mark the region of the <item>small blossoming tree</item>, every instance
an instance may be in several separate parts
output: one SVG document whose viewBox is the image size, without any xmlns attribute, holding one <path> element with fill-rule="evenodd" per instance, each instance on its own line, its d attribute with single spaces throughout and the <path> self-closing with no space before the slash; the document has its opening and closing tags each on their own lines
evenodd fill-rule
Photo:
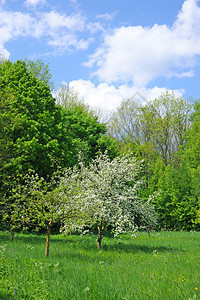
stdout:
<svg viewBox="0 0 200 300">
<path fill-rule="evenodd" d="M 64 201 L 67 210 L 72 207 L 80 212 L 79 222 L 69 222 L 69 218 L 65 220 L 64 230 L 66 231 L 78 228 L 96 227 L 98 231 L 97 247 L 101 249 L 101 243 L 104 229 L 108 226 L 112 226 L 115 235 L 129 231 L 136 232 L 139 227 L 150 228 L 156 224 L 156 219 L 153 207 L 151 204 L 151 199 L 145 201 L 140 198 L 140 191 L 142 184 L 142 180 L 140 180 L 141 164 L 133 157 L 129 154 L 116 158 L 111 161 L 106 153 L 98 156 L 87 168 L 81 160 L 79 166 L 66 173 L 60 184 L 60 196 Z"/>
<path fill-rule="evenodd" d="M 49 256 L 50 238 L 50 234 L 52 226 L 58 223 L 62 223 L 62 217 L 70 219 L 75 217 L 75 210 L 71 208 L 69 210 L 61 211 L 59 207 L 62 207 L 61 198 L 58 197 L 56 188 L 59 176 L 53 178 L 48 182 L 44 180 L 44 178 L 40 177 L 36 174 L 26 174 L 23 178 L 23 182 L 16 180 L 15 185 L 10 192 L 9 197 L 5 198 L 3 217 L 5 222 L 10 226 L 12 240 L 14 235 L 14 230 L 21 228 L 29 230 L 33 229 L 36 231 L 42 230 L 46 230 L 46 240 L 45 257 Z"/>
</svg>

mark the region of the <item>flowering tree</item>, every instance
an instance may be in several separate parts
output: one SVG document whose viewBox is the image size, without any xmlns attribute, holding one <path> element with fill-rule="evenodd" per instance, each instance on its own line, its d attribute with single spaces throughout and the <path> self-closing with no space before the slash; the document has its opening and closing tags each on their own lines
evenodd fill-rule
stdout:
<svg viewBox="0 0 200 300">
<path fill-rule="evenodd" d="M 59 179 L 59 175 L 56 176 L 48 182 L 43 178 L 38 176 L 39 175 L 33 173 L 31 174 L 27 174 L 21 179 L 12 180 L 13 186 L 8 195 L 1 200 L 3 221 L 11 231 L 11 239 L 13 240 L 15 230 L 20 228 L 27 229 L 34 229 L 35 231 L 46 230 L 46 240 L 45 257 L 49 256 L 50 238 L 50 234 L 52 226 L 58 223 L 61 223 L 63 217 L 68 219 L 75 218 L 75 214 L 76 210 L 70 208 L 67 210 L 65 206 L 65 211 L 60 211 L 63 204 L 61 198 L 58 197 L 56 186 Z M 21 183 L 23 178 L 23 184 Z"/>
<path fill-rule="evenodd" d="M 70 222 L 66 218 L 64 227 L 65 231 L 72 229 L 97 226 L 98 232 L 97 247 L 101 249 L 101 243 L 104 229 L 107 225 L 112 226 L 115 236 L 121 233 L 129 231 L 135 232 L 140 226 L 148 230 L 156 224 L 156 220 L 153 206 L 150 205 L 150 199 L 146 201 L 142 200 L 139 196 L 142 182 L 139 178 L 141 167 L 140 163 L 133 157 L 129 154 L 116 158 L 111 161 L 106 153 L 100 155 L 87 167 L 80 160 L 79 166 L 66 173 L 60 184 L 60 197 L 65 198 L 66 211 L 71 207 L 80 212 L 79 222 Z"/>
</svg>

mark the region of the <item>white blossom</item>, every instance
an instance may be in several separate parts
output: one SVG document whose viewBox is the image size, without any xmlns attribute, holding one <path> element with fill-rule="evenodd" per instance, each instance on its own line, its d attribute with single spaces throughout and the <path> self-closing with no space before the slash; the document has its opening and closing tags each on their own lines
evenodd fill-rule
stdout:
<svg viewBox="0 0 200 300">
<path fill-rule="evenodd" d="M 61 179 L 59 197 L 61 197 L 66 201 L 62 201 L 64 204 L 60 211 L 66 215 L 63 230 L 66 231 L 81 230 L 81 228 L 96 226 L 102 222 L 106 225 L 111 225 L 115 235 L 128 231 L 135 233 L 138 228 L 148 228 L 152 227 L 156 224 L 156 220 L 153 206 L 150 205 L 151 199 L 147 201 L 140 199 L 139 193 L 142 183 L 140 178 L 141 164 L 133 157 L 129 154 L 116 158 L 111 161 L 106 153 L 98 156 L 89 166 L 85 166 L 81 159 L 79 163 L 74 169 L 66 170 L 65 176 Z M 79 218 L 70 218 L 74 214 Z"/>
</svg>

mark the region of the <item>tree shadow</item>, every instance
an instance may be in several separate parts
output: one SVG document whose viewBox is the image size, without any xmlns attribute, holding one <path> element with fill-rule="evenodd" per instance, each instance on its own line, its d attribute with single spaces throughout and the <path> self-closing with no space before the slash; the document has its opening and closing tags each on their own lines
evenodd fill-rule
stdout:
<svg viewBox="0 0 200 300">
<path fill-rule="evenodd" d="M 11 294 L 7 294 L 0 291 L 0 299 L 3 300 L 9 300 L 13 299 L 12 295 Z"/>
<path fill-rule="evenodd" d="M 37 244 L 45 243 L 46 241 L 46 235 L 44 234 L 40 234 L 34 233 L 36 234 L 30 233 L 31 234 L 27 233 L 22 234 L 16 233 L 14 236 L 13 242 L 15 243 L 16 242 L 31 243 L 36 245 Z M 54 237 L 54 235 L 50 235 L 50 242 L 55 243 L 74 243 L 74 240 L 72 239 L 67 239 L 67 235 L 66 237 L 61 236 L 57 238 Z M 0 242 L 6 242 L 11 241 L 11 234 L 8 232 L 7 232 L 0 235 Z M 56 236 L 58 236 L 57 234 Z"/>
<path fill-rule="evenodd" d="M 118 253 L 119 255 L 124 253 L 129 254 L 148 254 L 148 253 L 153 255 L 153 254 L 155 250 L 155 253 L 161 252 L 162 253 L 171 253 L 169 247 L 160 246 L 152 245 L 147 246 L 149 245 L 140 244 L 142 245 L 126 244 L 121 244 L 117 243 L 112 245 L 108 245 L 104 244 L 101 249 L 96 249 L 96 245 L 92 244 L 85 246 L 87 245 L 82 245 L 75 249 L 69 248 L 71 249 L 62 249 L 62 252 L 58 253 L 57 253 L 53 251 L 50 255 L 50 257 L 54 259 L 58 259 L 58 261 L 62 260 L 64 257 L 72 261 L 83 261 L 87 264 L 88 263 L 92 263 L 99 264 L 99 259 L 101 262 L 101 255 L 99 256 L 100 251 L 102 251 L 102 255 L 104 253 L 110 253 L 112 258 L 112 253 Z M 113 259 L 109 259 L 109 264 L 111 264 Z M 177 249 L 173 249 L 173 251 L 177 251 Z M 96 251 L 96 256 L 95 254 Z"/>
<path fill-rule="evenodd" d="M 88 251 L 88 256 L 91 251 L 99 251 L 96 246 L 96 235 L 91 235 L 92 239 L 87 238 L 85 239 L 81 239 L 81 236 L 78 240 L 76 235 L 65 236 L 61 235 L 55 238 L 54 235 L 51 235 L 50 240 L 50 244 L 52 249 L 54 253 L 53 255 L 57 257 L 65 255 L 73 255 L 78 256 L 72 252 L 77 250 L 84 251 Z M 139 252 L 148 253 L 152 253 L 153 251 L 166 252 L 170 252 L 170 247 L 155 245 L 152 241 L 141 244 L 135 243 L 130 240 L 130 243 L 127 243 L 127 239 L 121 240 L 114 240 L 114 236 L 107 234 L 106 238 L 111 239 L 112 244 L 106 244 L 106 241 L 102 240 L 102 245 L 101 250 L 106 252 L 129 253 L 141 253 Z M 46 241 L 46 236 L 42 234 L 41 235 L 35 234 L 16 234 L 13 243 L 21 242 L 26 244 L 37 245 L 41 245 L 41 244 L 45 245 Z M 61 245 L 66 245 L 70 245 L 74 244 L 74 248 L 70 247 L 66 249 L 66 251 L 62 248 L 62 254 L 56 253 L 55 249 Z M 2 232 L 0 236 L 0 241 L 6 242 L 10 241 L 10 237 L 9 233 L 2 234 Z M 178 250 L 173 248 L 173 252 Z"/>
<path fill-rule="evenodd" d="M 0 242 L 6 242 L 11 240 L 11 237 L 6 235 L 2 235 L 1 233 L 0 238 Z M 0 299 L 1 299 L 1 298 L 0 297 Z"/>
<path fill-rule="evenodd" d="M 113 251 L 123 253 L 121 252 L 130 253 L 137 253 L 141 252 L 148 253 L 152 253 L 153 251 L 166 252 L 170 252 L 170 251 L 169 247 L 159 246 L 153 245 L 153 242 L 152 245 L 148 245 L 140 244 L 142 245 L 134 244 L 126 244 L 119 242 L 112 245 L 105 245 L 107 244 L 102 245 L 102 250 L 109 252 L 109 251 Z M 175 248 L 174 250 L 176 250 Z"/>
</svg>

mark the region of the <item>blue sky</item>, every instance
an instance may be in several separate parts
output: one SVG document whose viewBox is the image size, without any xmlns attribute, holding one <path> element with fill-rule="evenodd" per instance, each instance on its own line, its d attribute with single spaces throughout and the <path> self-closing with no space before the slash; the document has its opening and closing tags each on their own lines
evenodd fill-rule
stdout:
<svg viewBox="0 0 200 300">
<path fill-rule="evenodd" d="M 173 90 L 177 96 L 191 97 L 195 99 L 199 99 L 200 65 L 200 1 L 196 0 L 139 0 L 44 0 L 0 0 L 0 53 L 14 62 L 18 59 L 28 58 L 33 60 L 40 59 L 49 64 L 55 85 L 55 89 L 64 82 L 74 89 L 92 106 L 99 106 L 107 110 L 116 108 L 124 98 L 132 97 L 139 92 L 148 101 L 157 97 L 166 90 Z"/>
</svg>

